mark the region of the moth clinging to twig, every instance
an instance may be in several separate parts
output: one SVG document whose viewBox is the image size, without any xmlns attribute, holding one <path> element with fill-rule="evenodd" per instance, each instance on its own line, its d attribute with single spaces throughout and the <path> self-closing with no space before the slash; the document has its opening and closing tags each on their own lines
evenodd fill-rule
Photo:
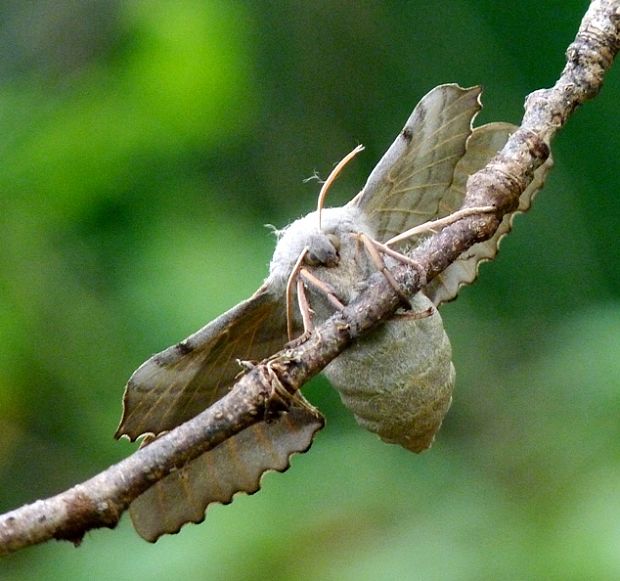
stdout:
<svg viewBox="0 0 620 581">
<path fill-rule="evenodd" d="M 499 122 L 472 129 L 473 120 L 480 109 L 480 87 L 465 89 L 449 83 L 432 89 L 417 105 L 403 129 L 369 177 L 362 191 L 343 207 L 319 209 L 294 222 L 279 233 L 268 276 L 256 293 L 184 340 L 147 360 L 130 378 L 124 396 L 124 414 L 116 435 L 134 440 L 143 435 L 154 437 L 184 422 L 227 394 L 240 370 L 238 360 L 263 360 L 281 349 L 293 338 L 309 334 L 315 325 L 355 298 L 363 289 L 368 276 L 379 269 L 395 285 L 389 270 L 400 262 L 408 262 L 407 249 L 421 243 L 432 227 L 438 228 L 471 213 L 490 212 L 493 208 L 462 208 L 467 177 L 484 166 L 503 145 L 515 127 Z M 324 370 L 359 423 L 385 440 L 419 453 L 430 446 L 450 403 L 454 379 L 450 345 L 436 306 L 455 297 L 460 286 L 474 281 L 480 261 L 494 258 L 500 238 L 510 230 L 512 217 L 506 216 L 494 237 L 471 248 L 413 297 L 402 296 L 404 310 L 351 345 Z M 294 393 L 287 410 L 251 426 L 162 479 L 134 501 L 129 509 L 136 529 L 146 540 L 155 541 L 161 534 L 177 532 L 185 522 L 201 522 L 209 502 L 230 502 L 237 491 L 254 492 L 259 488 L 261 475 L 268 470 L 286 470 L 291 454 L 308 450 L 315 433 L 324 426 L 322 416 L 300 393 Z M 550 162 L 539 169 L 531 186 L 521 195 L 518 211 L 527 211 L 534 194 L 541 186 Z"/>
</svg>

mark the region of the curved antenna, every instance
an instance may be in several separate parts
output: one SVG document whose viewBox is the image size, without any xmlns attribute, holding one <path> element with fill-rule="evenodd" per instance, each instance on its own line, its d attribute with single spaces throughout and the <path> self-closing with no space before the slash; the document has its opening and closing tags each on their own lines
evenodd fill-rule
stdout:
<svg viewBox="0 0 620 581">
<path fill-rule="evenodd" d="M 364 150 L 364 145 L 359 145 L 342 159 L 331 172 L 322 186 L 319 194 L 317 206 L 319 225 L 319 232 L 321 229 L 321 213 L 328 190 L 339 174 L 349 161 L 359 153 Z"/>
</svg>

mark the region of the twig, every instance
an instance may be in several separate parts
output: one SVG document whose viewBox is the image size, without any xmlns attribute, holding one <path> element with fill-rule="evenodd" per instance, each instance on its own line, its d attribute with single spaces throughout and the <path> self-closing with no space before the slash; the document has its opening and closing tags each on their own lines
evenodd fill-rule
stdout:
<svg viewBox="0 0 620 581">
<path fill-rule="evenodd" d="M 99 527 L 114 527 L 131 501 L 168 473 L 262 418 L 271 392 L 269 374 L 276 373 L 281 384 L 293 393 L 335 357 L 355 338 L 391 316 L 400 303 L 399 297 L 382 275 L 374 275 L 365 293 L 356 301 L 336 314 L 320 327 L 315 338 L 294 349 L 281 352 L 271 359 L 269 366 L 259 365 L 240 379 L 228 395 L 197 416 L 141 450 L 91 479 L 49 499 L 36 502 L 0 516 L 0 556 L 53 538 L 80 542 L 86 531 Z M 567 64 L 554 88 L 536 91 L 528 97 L 521 127 L 511 137 L 500 153 L 482 170 L 469 178 L 465 207 L 495 206 L 497 213 L 466 216 L 432 236 L 410 255 L 420 266 L 419 270 L 403 265 L 394 271 L 394 276 L 408 294 L 414 294 L 473 244 L 489 238 L 494 234 L 504 214 L 516 208 L 520 194 L 532 180 L 533 172 L 548 158 L 550 141 L 576 108 L 599 92 L 605 75 L 620 47 L 620 0 L 594 0 L 586 12 L 575 40 L 567 50 Z"/>
</svg>

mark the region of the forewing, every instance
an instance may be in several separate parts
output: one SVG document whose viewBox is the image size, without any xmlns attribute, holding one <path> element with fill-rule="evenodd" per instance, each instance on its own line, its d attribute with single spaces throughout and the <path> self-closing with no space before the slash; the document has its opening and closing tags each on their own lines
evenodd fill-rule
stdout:
<svg viewBox="0 0 620 581">
<path fill-rule="evenodd" d="M 250 298 L 234 307 L 183 341 L 153 356 L 139 367 L 130 378 L 126 387 L 123 403 L 123 417 L 115 437 L 125 435 L 133 440 L 146 433 L 158 434 L 171 429 L 196 415 L 227 393 L 235 377 L 242 370 L 237 360 L 260 360 L 280 350 L 287 341 L 285 310 L 280 298 L 273 295 L 264 285 Z"/>
<path fill-rule="evenodd" d="M 535 171 L 533 181 L 521 195 L 517 211 L 505 215 L 498 229 L 492 238 L 474 245 L 464 253 L 442 273 L 433 279 L 425 289 L 426 295 L 437 305 L 455 298 L 461 286 L 472 283 L 478 275 L 478 270 L 480 262 L 494 259 L 498 251 L 500 240 L 510 232 L 515 215 L 529 210 L 535 194 L 540 190 L 553 163 L 551 157 Z M 514 125 L 506 123 L 491 123 L 474 129 L 467 145 L 467 151 L 455 168 L 453 183 L 449 191 L 440 203 L 439 216 L 445 216 L 457 210 L 462 206 L 465 196 L 467 178 L 485 166 L 496 153 L 503 147 L 511 133 L 517 129 Z"/>
<path fill-rule="evenodd" d="M 379 241 L 385 241 L 392 237 L 438 216 L 441 201 L 451 187 L 456 164 L 464 154 L 466 142 L 471 132 L 473 119 L 481 107 L 479 99 L 480 87 L 464 89 L 455 84 L 446 84 L 434 88 L 418 103 L 402 131 L 370 175 L 362 191 L 350 203 L 359 205 L 374 228 Z"/>
<path fill-rule="evenodd" d="M 168 348 L 144 363 L 129 380 L 124 397 L 124 414 L 116 436 L 126 435 L 133 440 L 144 434 L 160 434 L 193 417 L 227 393 L 241 369 L 236 359 L 261 360 L 281 349 L 287 341 L 285 310 L 281 297 L 274 296 L 267 287 L 262 287 L 249 299 L 241 303 L 177 345 Z M 137 530 L 146 540 L 153 541 L 163 534 L 177 532 L 185 522 L 201 522 L 208 503 L 215 502 L 229 503 L 236 492 L 255 492 L 259 487 L 262 474 L 268 470 L 287 470 L 291 454 L 308 450 L 315 433 L 323 426 L 322 416 L 298 393 L 291 407 L 275 419 L 254 424 L 160 480 L 130 505 L 130 514 Z"/>
<path fill-rule="evenodd" d="M 268 470 L 284 471 L 288 468 L 291 454 L 297 452 L 305 452 L 310 446 L 314 435 L 323 425 L 323 418 L 299 393 L 289 410 L 270 422 L 262 422 L 251 426 L 178 470 L 173 472 L 150 488 L 130 505 L 130 514 L 134 526 L 140 535 L 147 540 L 153 542 L 162 534 L 175 533 L 187 522 L 199 523 L 204 519 L 206 507 L 212 502 L 229 503 L 237 491 L 253 493 L 259 489 L 262 474 Z"/>
</svg>

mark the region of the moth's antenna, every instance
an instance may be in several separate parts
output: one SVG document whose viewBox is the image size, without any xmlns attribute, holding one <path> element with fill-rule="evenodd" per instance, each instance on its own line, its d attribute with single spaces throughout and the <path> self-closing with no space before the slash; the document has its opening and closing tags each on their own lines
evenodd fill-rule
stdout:
<svg viewBox="0 0 620 581">
<path fill-rule="evenodd" d="M 328 190 L 339 174 L 349 161 L 359 153 L 364 150 L 364 145 L 359 145 L 342 159 L 331 172 L 322 186 L 319 194 L 317 207 L 319 226 L 319 230 L 321 230 L 321 213 Z"/>
</svg>

